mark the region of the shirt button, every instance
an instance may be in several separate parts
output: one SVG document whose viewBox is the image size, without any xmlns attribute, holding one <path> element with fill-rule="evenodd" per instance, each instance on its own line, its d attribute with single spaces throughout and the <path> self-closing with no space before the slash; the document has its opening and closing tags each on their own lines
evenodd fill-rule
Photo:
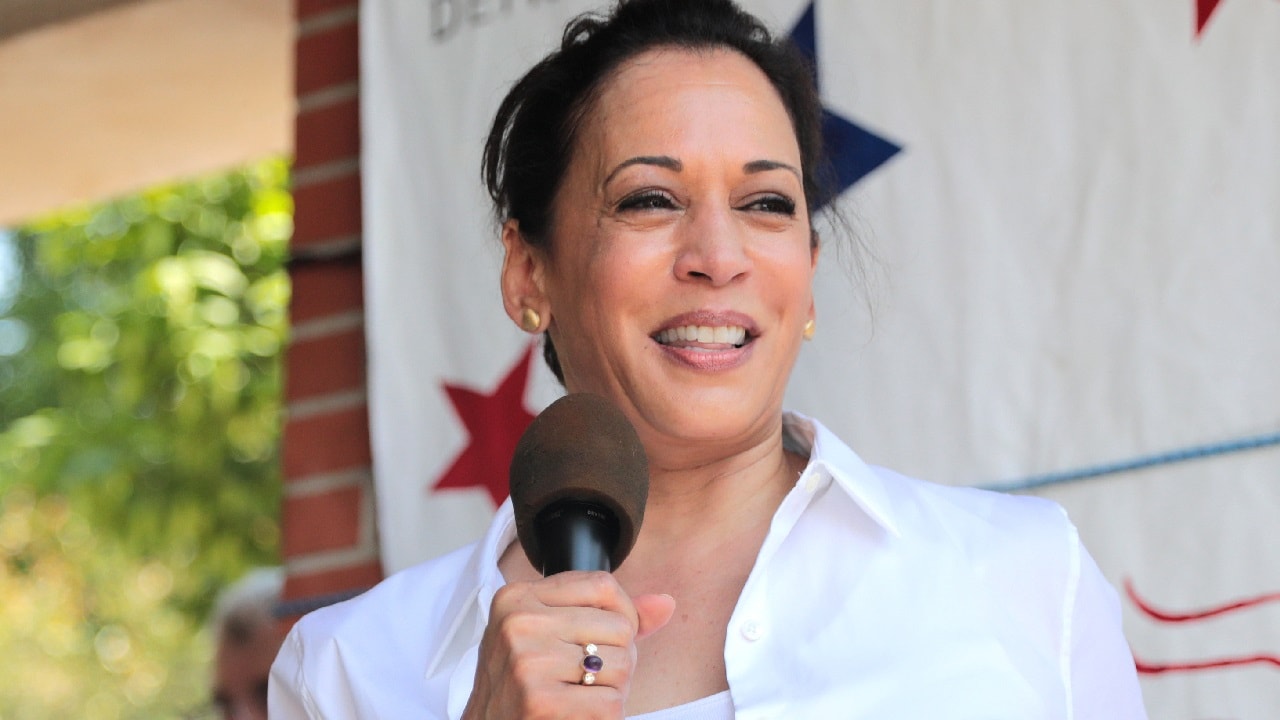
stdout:
<svg viewBox="0 0 1280 720">
<path fill-rule="evenodd" d="M 816 471 L 808 477 L 805 483 L 805 489 L 807 493 L 813 494 L 821 487 L 823 479 Z"/>
<path fill-rule="evenodd" d="M 742 625 L 741 632 L 744 638 L 749 641 L 757 641 L 764 635 L 764 624 L 756 620 L 748 620 Z"/>
</svg>

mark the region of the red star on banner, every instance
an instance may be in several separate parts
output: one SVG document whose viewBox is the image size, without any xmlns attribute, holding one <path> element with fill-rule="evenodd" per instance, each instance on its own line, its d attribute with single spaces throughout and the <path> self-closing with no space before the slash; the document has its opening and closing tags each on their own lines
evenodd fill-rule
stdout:
<svg viewBox="0 0 1280 720">
<path fill-rule="evenodd" d="M 1201 35 L 1210 18 L 1220 4 L 1221 0 L 1196 0 L 1196 38 Z"/>
<path fill-rule="evenodd" d="M 519 439 L 534 417 L 524 406 L 524 398 L 534 346 L 532 344 L 491 394 L 484 394 L 468 388 L 444 383 L 443 387 L 470 436 L 469 443 L 435 484 L 433 490 L 480 487 L 488 491 L 496 507 L 504 501 L 509 491 L 508 473 L 510 461 Z"/>
<path fill-rule="evenodd" d="M 1196 9 L 1197 13 L 1196 24 L 1196 33 L 1197 37 L 1201 35 L 1210 17 L 1217 8 L 1221 0 L 1196 0 Z"/>
</svg>

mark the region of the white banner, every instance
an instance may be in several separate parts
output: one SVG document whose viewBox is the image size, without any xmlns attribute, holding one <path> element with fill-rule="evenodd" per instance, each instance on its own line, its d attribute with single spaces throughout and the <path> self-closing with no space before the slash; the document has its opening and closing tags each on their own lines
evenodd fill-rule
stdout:
<svg viewBox="0 0 1280 720">
<path fill-rule="evenodd" d="M 875 257 L 866 276 L 855 271 L 852 247 L 828 227 L 817 287 L 818 335 L 805 346 L 790 389 L 789 406 L 820 418 L 870 461 L 940 483 L 1024 486 L 1066 505 L 1100 565 L 1120 591 L 1152 718 L 1271 718 L 1280 713 L 1280 545 L 1273 530 L 1280 512 L 1280 60 L 1280 1 L 1129 0 L 975 1 L 757 0 L 743 5 L 815 53 L 830 129 L 845 139 L 835 158 L 849 188 L 839 198 L 854 232 Z M 505 318 L 497 286 L 501 247 L 479 177 L 480 152 L 493 114 L 507 86 L 557 42 L 566 19 L 599 3 L 582 0 L 363 0 L 361 21 L 366 281 L 378 518 L 384 564 L 391 572 L 475 539 L 505 492 L 507 458 L 527 419 L 561 392 L 528 339 Z"/>
</svg>

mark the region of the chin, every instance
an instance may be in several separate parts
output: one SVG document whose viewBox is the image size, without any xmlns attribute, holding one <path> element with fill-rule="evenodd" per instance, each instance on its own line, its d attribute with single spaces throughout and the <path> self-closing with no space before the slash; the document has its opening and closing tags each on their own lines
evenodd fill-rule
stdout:
<svg viewBox="0 0 1280 720">
<path fill-rule="evenodd" d="M 739 393 L 727 400 L 718 392 L 701 397 L 695 392 L 683 395 L 677 402 L 679 407 L 666 407 L 654 424 L 664 434 L 678 439 L 709 442 L 738 440 L 760 430 L 763 418 L 781 415 L 781 407 L 772 407 L 773 403 L 745 402 Z"/>
</svg>

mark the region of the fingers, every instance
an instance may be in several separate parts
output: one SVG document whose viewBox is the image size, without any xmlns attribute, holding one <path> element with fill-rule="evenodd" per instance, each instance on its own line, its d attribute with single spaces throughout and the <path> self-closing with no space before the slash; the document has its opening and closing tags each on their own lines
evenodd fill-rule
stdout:
<svg viewBox="0 0 1280 720">
<path fill-rule="evenodd" d="M 610 574 L 599 572 L 565 572 L 528 585 L 531 596 L 521 597 L 521 602 L 533 602 L 548 607 L 575 608 L 596 608 L 607 613 L 616 613 L 627 619 L 631 626 L 631 632 L 636 639 L 650 635 L 664 627 L 674 614 L 675 601 L 672 596 L 664 594 L 648 594 L 629 597 Z M 588 636 L 585 631 L 576 637 L 562 637 L 567 641 L 582 644 L 589 642 L 617 644 L 616 628 L 610 628 L 607 635 Z M 495 616 L 505 605 L 502 596 L 505 591 L 509 593 L 517 592 L 514 584 L 501 589 L 494 602 Z"/>
<path fill-rule="evenodd" d="M 556 574 L 529 585 L 540 601 L 549 606 L 559 606 L 592 607 L 615 612 L 621 612 L 635 618 L 631 600 L 612 575 L 604 572 L 569 571 Z"/>
<path fill-rule="evenodd" d="M 612 612 L 620 613 L 632 621 L 636 639 L 642 638 L 657 632 L 669 622 L 675 611 L 675 599 L 668 594 L 645 594 L 631 598 L 622 590 L 612 575 L 605 573 L 573 573 L 565 572 L 547 578 L 548 584 L 539 588 L 538 598 L 544 603 L 553 606 L 578 606 L 593 607 Z"/>
<path fill-rule="evenodd" d="M 558 716 L 567 708 L 576 708 L 583 717 L 621 717 L 622 703 L 629 691 L 637 655 L 635 639 L 655 632 L 668 623 L 674 611 L 674 599 L 665 595 L 638 595 L 633 601 L 608 573 L 565 572 L 538 581 L 505 585 L 493 598 L 488 626 L 482 639 L 476 679 L 466 718 L 535 718 L 549 711 Z M 589 643 L 599 660 L 584 665 Z M 584 683 L 587 672 L 592 672 L 591 683 Z"/>
<path fill-rule="evenodd" d="M 590 684 L 626 689 L 629 684 L 636 657 L 634 640 L 655 633 L 667 624 L 674 613 L 675 601 L 670 595 L 638 595 L 633 601 L 639 624 L 639 630 L 632 635 L 629 625 L 617 625 L 618 617 L 615 613 L 594 609 L 566 609 L 566 617 L 572 629 L 566 644 L 566 651 L 574 664 L 565 677 L 567 683 Z M 600 658 L 603 667 L 594 673 L 593 682 L 583 683 L 584 675 L 590 668 L 584 660 L 589 652 Z"/>
<path fill-rule="evenodd" d="M 634 666 L 634 654 L 629 647 L 592 644 L 576 648 L 576 653 L 566 656 L 567 675 L 566 682 L 572 684 L 589 685 L 615 688 L 624 690 L 629 687 L 630 679 Z M 593 650 L 592 655 L 600 660 L 593 665 L 588 660 L 587 648 Z M 587 678 L 587 673 L 591 673 L 591 679 Z"/>
<path fill-rule="evenodd" d="M 672 618 L 675 608 L 675 601 L 672 596 L 664 594 L 652 594 L 648 595 L 639 595 L 631 599 L 636 610 L 639 623 L 636 638 L 642 638 L 652 634 L 663 628 Z"/>
<path fill-rule="evenodd" d="M 495 596 L 492 608 L 492 618 L 518 612 L 540 613 L 544 609 L 600 610 L 604 615 L 589 613 L 562 618 L 565 623 L 583 622 L 582 630 L 606 634 L 578 636 L 561 633 L 559 639 L 580 645 L 589 642 L 626 645 L 640 628 L 640 620 L 634 604 L 611 574 L 600 572 L 563 572 L 533 583 L 513 583 L 501 588 Z M 608 614 L 625 621 L 626 627 L 619 627 L 609 623 L 604 629 L 593 626 Z"/>
<path fill-rule="evenodd" d="M 560 586 L 543 587 L 540 583 L 507 585 L 494 596 L 490 623 L 496 623 L 501 636 L 508 640 L 507 645 L 514 648 L 523 645 L 522 639 L 556 640 L 580 649 L 588 642 L 604 645 L 628 646 L 633 640 L 640 623 L 634 605 L 606 575 L 609 582 L 603 584 L 598 578 L 587 578 L 578 587 Z M 599 590 L 593 593 L 590 587 L 595 587 Z"/>
</svg>

